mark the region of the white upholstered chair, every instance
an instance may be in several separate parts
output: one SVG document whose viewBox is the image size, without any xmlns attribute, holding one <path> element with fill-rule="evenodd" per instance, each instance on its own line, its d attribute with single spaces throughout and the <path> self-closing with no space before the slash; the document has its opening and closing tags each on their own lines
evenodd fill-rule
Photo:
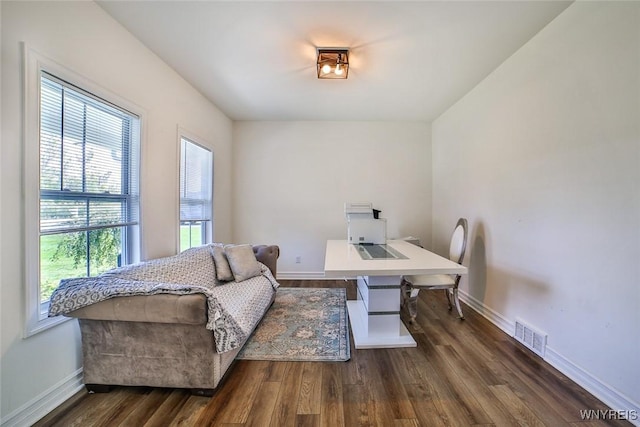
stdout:
<svg viewBox="0 0 640 427">
<path fill-rule="evenodd" d="M 402 277 L 401 288 L 402 286 L 402 303 L 407 309 L 412 323 L 417 315 L 417 300 L 420 289 L 433 290 L 437 290 L 444 289 L 446 294 L 450 311 L 454 303 L 461 319 L 464 319 L 459 300 L 458 291 L 458 287 L 461 277 L 460 275 L 453 275 L 441 274 L 439 275 L 407 275 Z M 449 259 L 461 265 L 465 255 L 468 231 L 467 219 L 460 218 L 455 227 L 451 238 L 449 250 Z"/>
</svg>

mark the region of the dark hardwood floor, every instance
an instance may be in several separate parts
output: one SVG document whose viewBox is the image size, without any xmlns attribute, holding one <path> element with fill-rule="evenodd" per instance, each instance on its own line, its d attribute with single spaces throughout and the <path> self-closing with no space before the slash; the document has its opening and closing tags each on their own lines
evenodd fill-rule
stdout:
<svg viewBox="0 0 640 427">
<path fill-rule="evenodd" d="M 466 306 L 462 307 L 466 318 L 463 322 L 448 310 L 443 291 L 420 292 L 417 323 L 409 328 L 418 344 L 417 348 L 357 350 L 352 346 L 351 361 L 338 363 L 237 361 L 227 374 L 225 381 L 213 397 L 194 396 L 184 390 L 152 388 L 120 387 L 104 394 L 80 392 L 37 423 L 36 426 L 318 426 L 570 426 L 631 425 L 622 421 L 582 420 L 581 410 L 608 410 L 605 405 Z M 281 281 L 283 287 L 347 287 L 349 299 L 355 299 L 355 284 L 343 281 Z"/>
</svg>

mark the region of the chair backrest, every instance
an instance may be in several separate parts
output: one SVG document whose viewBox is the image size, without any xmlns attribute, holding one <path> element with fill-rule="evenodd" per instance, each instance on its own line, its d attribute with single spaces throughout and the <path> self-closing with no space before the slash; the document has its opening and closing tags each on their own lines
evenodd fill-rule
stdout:
<svg viewBox="0 0 640 427">
<path fill-rule="evenodd" d="M 457 223 L 451 238 L 450 246 L 449 251 L 449 259 L 462 265 L 466 249 L 467 238 L 468 230 L 467 220 L 464 218 L 460 218 Z"/>
</svg>

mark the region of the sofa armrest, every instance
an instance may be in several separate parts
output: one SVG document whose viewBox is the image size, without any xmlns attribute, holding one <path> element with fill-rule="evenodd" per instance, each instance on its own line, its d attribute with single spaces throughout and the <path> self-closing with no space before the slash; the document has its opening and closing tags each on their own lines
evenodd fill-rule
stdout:
<svg viewBox="0 0 640 427">
<path fill-rule="evenodd" d="M 206 324 L 208 319 L 206 297 L 202 294 L 177 295 L 169 294 L 159 294 L 155 295 L 147 295 L 116 297 L 80 308 L 65 315 L 71 317 L 98 320 L 167 323 L 189 324 L 193 325 Z"/>
<path fill-rule="evenodd" d="M 276 278 L 277 268 L 277 261 L 279 257 L 279 247 L 276 245 L 256 245 L 252 247 L 257 260 L 262 263 L 266 265 L 271 271 L 275 279 Z"/>
</svg>

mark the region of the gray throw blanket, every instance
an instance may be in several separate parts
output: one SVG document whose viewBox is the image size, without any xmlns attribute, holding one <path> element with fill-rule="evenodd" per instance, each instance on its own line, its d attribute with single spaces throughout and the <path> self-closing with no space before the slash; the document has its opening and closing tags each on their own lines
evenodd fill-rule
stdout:
<svg viewBox="0 0 640 427">
<path fill-rule="evenodd" d="M 179 262 L 182 270 L 191 262 L 191 271 L 203 262 L 213 262 L 201 252 L 197 253 L 192 252 L 165 259 L 153 261 L 144 265 L 128 266 L 126 273 L 116 270 L 96 277 L 69 279 L 62 280 L 59 286 L 52 295 L 50 301 L 49 316 L 63 315 L 86 306 L 115 297 L 141 295 L 151 295 L 163 293 L 182 295 L 200 293 L 205 295 L 208 303 L 208 321 L 206 327 L 214 332 L 216 350 L 221 353 L 240 347 L 248 338 L 272 300 L 273 294 L 279 285 L 267 267 L 261 264 L 262 274 L 239 283 L 233 282 L 218 284 L 201 280 L 199 284 L 179 283 L 171 283 L 166 281 L 169 277 L 152 277 L 151 270 L 156 270 L 161 266 L 174 266 Z M 210 268 L 207 264 L 203 268 Z"/>
</svg>

